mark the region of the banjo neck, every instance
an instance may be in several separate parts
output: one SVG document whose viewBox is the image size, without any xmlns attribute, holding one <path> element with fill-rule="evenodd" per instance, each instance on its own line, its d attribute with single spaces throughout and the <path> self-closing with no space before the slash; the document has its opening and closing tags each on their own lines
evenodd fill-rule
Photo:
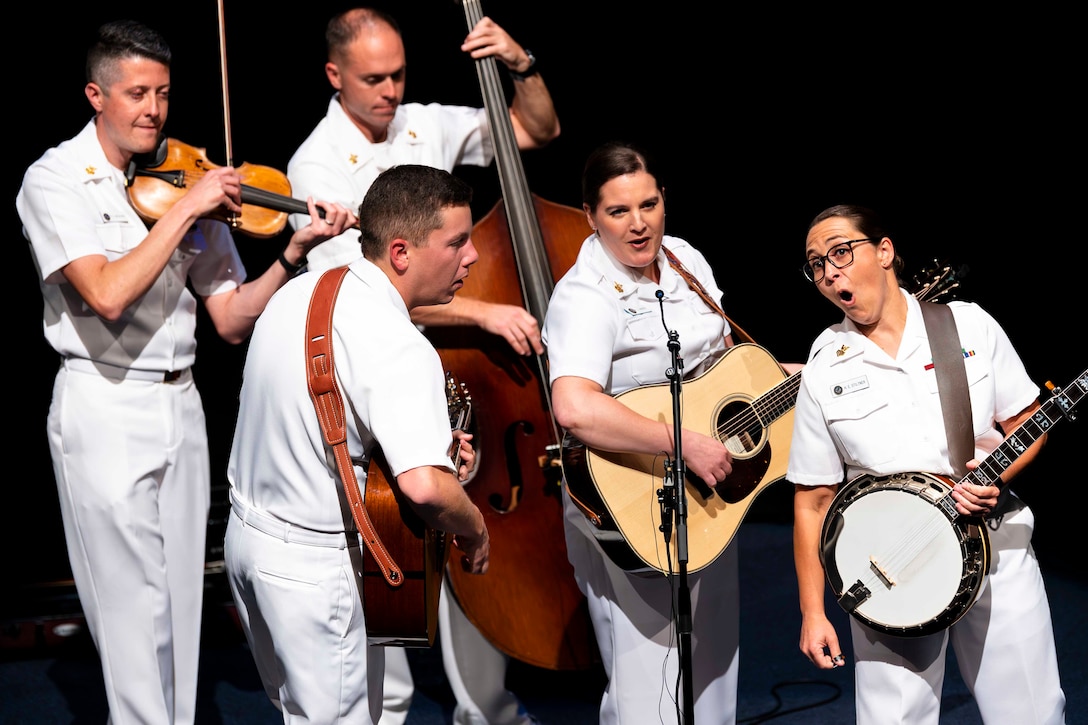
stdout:
<svg viewBox="0 0 1088 725">
<path fill-rule="evenodd" d="M 1048 381 L 1045 385 L 1051 394 L 1031 417 L 1019 426 L 973 470 L 966 474 L 959 482 L 985 486 L 994 485 L 1004 489 L 1006 483 L 1000 478 L 1031 446 L 1063 419 L 1076 419 L 1074 408 L 1088 393 L 1088 369 L 1063 388 L 1058 388 Z M 941 508 L 950 509 L 949 517 L 954 518 L 957 513 L 947 494 Z"/>
</svg>

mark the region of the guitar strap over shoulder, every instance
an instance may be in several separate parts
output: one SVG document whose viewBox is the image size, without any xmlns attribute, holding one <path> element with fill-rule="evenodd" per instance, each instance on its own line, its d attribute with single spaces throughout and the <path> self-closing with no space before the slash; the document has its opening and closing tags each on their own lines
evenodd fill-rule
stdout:
<svg viewBox="0 0 1088 725">
<path fill-rule="evenodd" d="M 403 572 L 392 558 L 379 536 L 366 510 L 352 461 L 347 448 L 345 408 L 334 373 L 332 312 L 337 295 L 348 268 L 341 267 L 326 271 L 318 282 L 312 295 L 307 317 L 305 345 L 309 392 L 322 428 L 325 443 L 333 449 L 339 473 L 352 515 L 363 541 L 389 584 L 395 587 L 404 583 Z"/>
<path fill-rule="evenodd" d="M 945 304 L 921 301 L 920 305 L 931 348 L 948 443 L 951 464 L 957 476 L 967 475 L 966 462 L 975 456 L 971 406 L 962 348 L 951 309 Z"/>
<path fill-rule="evenodd" d="M 691 289 L 699 295 L 709 307 L 726 320 L 730 327 L 735 341 L 740 342 L 755 342 L 751 336 L 732 320 L 728 316 L 721 307 L 719 303 L 712 299 L 703 286 L 695 276 L 683 266 L 679 259 L 667 247 L 661 246 L 672 268 L 685 279 Z"/>
</svg>

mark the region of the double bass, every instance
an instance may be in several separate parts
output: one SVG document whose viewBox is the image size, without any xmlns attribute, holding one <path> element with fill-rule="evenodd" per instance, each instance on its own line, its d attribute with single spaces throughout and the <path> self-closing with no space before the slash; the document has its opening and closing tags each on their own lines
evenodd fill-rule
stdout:
<svg viewBox="0 0 1088 725">
<path fill-rule="evenodd" d="M 447 369 L 452 371 L 473 391 L 477 468 L 464 489 L 483 514 L 491 539 L 490 571 L 484 576 L 473 576 L 452 565 L 447 568 L 450 586 L 465 615 L 496 648 L 517 660 L 550 670 L 585 670 L 600 661 L 587 607 L 566 554 L 563 517 L 560 435 L 552 414 L 546 364 L 542 356 L 519 357 L 503 339 L 476 328 L 433 328 L 428 332 Z M 473 241 L 481 255 L 459 294 L 492 302 L 524 306 L 542 324 L 555 281 L 572 265 L 590 229 L 583 211 L 544 200 L 529 191 L 494 56 L 475 60 L 494 141 L 502 198 L 473 228 Z M 462 1 L 469 30 L 483 17 L 478 0 Z"/>
</svg>

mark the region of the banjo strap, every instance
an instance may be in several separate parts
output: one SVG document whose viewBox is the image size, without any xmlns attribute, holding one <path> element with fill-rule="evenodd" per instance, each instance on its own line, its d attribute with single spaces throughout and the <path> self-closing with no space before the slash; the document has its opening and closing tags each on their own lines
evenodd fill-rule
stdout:
<svg viewBox="0 0 1088 725">
<path fill-rule="evenodd" d="M 950 461 L 957 476 L 967 475 L 966 462 L 974 456 L 974 440 L 970 400 L 964 362 L 964 353 L 957 332 L 952 312 L 946 305 L 932 302 L 920 302 L 921 309 L 931 348 L 948 443 Z"/>
</svg>

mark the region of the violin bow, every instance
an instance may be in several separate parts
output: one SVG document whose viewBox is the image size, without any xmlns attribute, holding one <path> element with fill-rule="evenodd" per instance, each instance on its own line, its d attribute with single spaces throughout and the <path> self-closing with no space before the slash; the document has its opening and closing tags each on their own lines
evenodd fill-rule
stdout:
<svg viewBox="0 0 1088 725">
<path fill-rule="evenodd" d="M 228 166 L 234 166 L 233 157 L 231 135 L 230 108 L 228 87 L 227 62 L 224 7 L 224 0 L 218 0 L 218 11 L 220 51 L 221 78 L 223 98 L 226 160 Z"/>
<path fill-rule="evenodd" d="M 223 97 L 225 145 L 226 162 L 228 166 L 234 167 L 231 133 L 230 108 L 228 84 L 224 0 L 218 0 L 218 25 L 220 54 L 221 82 Z M 238 226 L 236 213 L 230 213 L 229 218 L 230 227 L 234 228 Z"/>
</svg>

